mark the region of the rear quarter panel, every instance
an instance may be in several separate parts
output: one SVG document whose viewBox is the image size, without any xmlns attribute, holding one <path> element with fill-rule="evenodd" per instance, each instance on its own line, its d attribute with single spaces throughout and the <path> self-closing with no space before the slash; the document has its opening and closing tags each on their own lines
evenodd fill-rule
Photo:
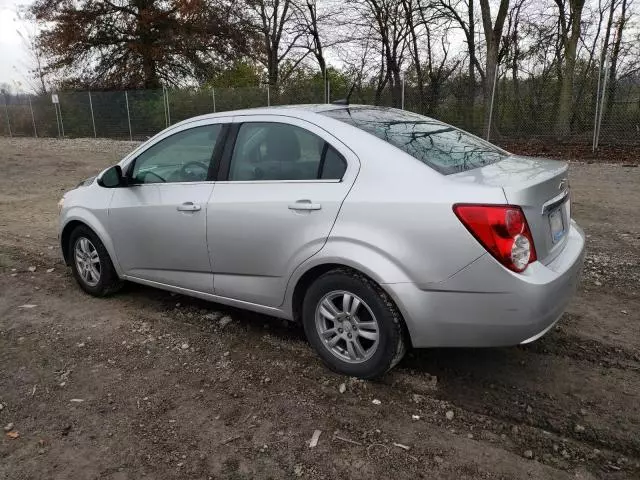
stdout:
<svg viewBox="0 0 640 480">
<path fill-rule="evenodd" d="M 463 184 L 453 181 L 393 146 L 352 126 L 337 122 L 341 125 L 333 134 L 347 142 L 360 159 L 361 169 L 353 186 L 343 204 L 334 227 L 325 246 L 312 260 L 316 264 L 324 260 L 338 262 L 342 256 L 348 265 L 363 265 L 362 270 L 380 283 L 414 282 L 418 285 L 443 281 L 487 252 L 472 236 L 453 213 L 452 206 L 456 203 L 505 203 L 504 193 L 500 187 Z"/>
</svg>

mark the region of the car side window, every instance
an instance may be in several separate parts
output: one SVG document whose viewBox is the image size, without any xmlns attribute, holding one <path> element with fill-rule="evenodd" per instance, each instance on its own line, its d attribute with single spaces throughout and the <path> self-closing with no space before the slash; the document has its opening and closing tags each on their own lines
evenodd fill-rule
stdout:
<svg viewBox="0 0 640 480">
<path fill-rule="evenodd" d="M 320 137 L 300 127 L 288 124 L 272 122 L 250 122 L 240 125 L 231 161 L 229 176 L 229 181 L 292 180 L 340 179 L 346 169 L 346 163 L 342 157 Z M 338 162 L 343 168 L 335 168 Z"/>
<path fill-rule="evenodd" d="M 328 146 L 326 150 L 322 167 L 320 174 L 320 179 L 341 179 L 345 173 L 347 164 L 343 157 L 332 147 Z"/>
<path fill-rule="evenodd" d="M 214 150 L 222 129 L 222 124 L 215 124 L 196 127 L 181 131 L 162 140 L 146 150 L 136 158 L 133 168 L 130 174 L 131 181 L 136 184 L 159 183 L 192 182 L 206 181 L 211 163 Z"/>
</svg>

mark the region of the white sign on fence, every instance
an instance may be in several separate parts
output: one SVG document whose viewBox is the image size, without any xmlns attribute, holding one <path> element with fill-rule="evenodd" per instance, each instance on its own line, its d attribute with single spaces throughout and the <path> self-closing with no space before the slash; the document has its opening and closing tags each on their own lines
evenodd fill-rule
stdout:
<svg viewBox="0 0 640 480">
<path fill-rule="evenodd" d="M 52 94 L 51 99 L 52 97 L 52 103 L 55 104 L 59 104 L 59 101 L 58 94 Z"/>
</svg>

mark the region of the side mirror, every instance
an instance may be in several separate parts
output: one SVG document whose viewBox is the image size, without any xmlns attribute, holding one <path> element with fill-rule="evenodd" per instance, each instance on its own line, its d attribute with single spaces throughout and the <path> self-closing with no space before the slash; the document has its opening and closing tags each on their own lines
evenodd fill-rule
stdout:
<svg viewBox="0 0 640 480">
<path fill-rule="evenodd" d="M 100 176 L 97 181 L 99 185 L 105 188 L 114 188 L 126 186 L 125 180 L 122 174 L 122 169 L 118 164 L 104 171 Z"/>
</svg>

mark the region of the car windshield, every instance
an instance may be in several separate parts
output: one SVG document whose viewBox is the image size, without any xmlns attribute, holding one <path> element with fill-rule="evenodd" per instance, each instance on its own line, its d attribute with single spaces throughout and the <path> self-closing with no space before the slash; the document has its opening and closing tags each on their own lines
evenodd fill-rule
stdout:
<svg viewBox="0 0 640 480">
<path fill-rule="evenodd" d="M 461 130 L 433 119 L 409 112 L 394 109 L 363 107 L 351 107 L 329 110 L 320 113 L 359 128 L 397 147 L 441 173 L 446 175 L 465 171 L 495 163 L 506 157 L 508 153 L 485 141 Z"/>
</svg>

